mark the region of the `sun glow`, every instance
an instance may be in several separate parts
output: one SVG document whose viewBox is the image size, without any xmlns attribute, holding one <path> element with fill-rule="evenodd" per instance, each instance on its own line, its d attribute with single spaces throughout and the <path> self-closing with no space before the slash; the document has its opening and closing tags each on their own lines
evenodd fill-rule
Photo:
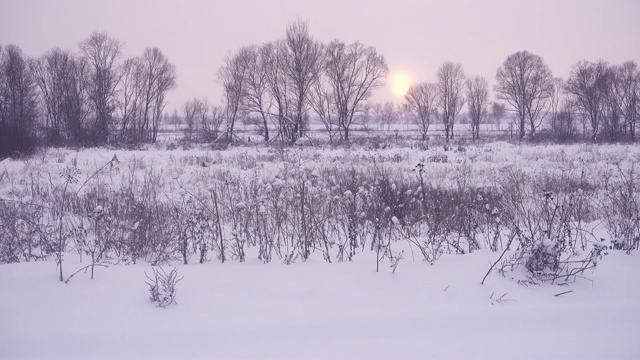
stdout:
<svg viewBox="0 0 640 360">
<path fill-rule="evenodd" d="M 408 90 L 411 84 L 409 79 L 407 75 L 399 73 L 392 77 L 391 82 L 392 88 L 395 95 L 399 97 L 404 97 Z"/>
</svg>

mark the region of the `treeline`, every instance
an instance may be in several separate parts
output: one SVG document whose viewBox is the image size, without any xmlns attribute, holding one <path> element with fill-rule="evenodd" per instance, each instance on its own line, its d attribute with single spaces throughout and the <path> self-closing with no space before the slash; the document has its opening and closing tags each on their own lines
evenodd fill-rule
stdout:
<svg viewBox="0 0 640 360">
<path fill-rule="evenodd" d="M 78 52 L 55 48 L 36 58 L 26 57 L 17 45 L 0 46 L 0 156 L 8 156 L 31 152 L 36 144 L 51 145 L 98 146 L 110 142 L 131 143 L 155 141 L 161 116 L 165 106 L 167 92 L 176 86 L 175 68 L 158 48 L 146 48 L 141 56 L 123 59 L 122 52 L 123 44 L 104 33 L 95 32 L 79 44 Z"/>
<path fill-rule="evenodd" d="M 466 103 L 468 118 L 474 140 L 480 137 L 480 124 L 492 117 L 498 121 L 507 114 L 520 140 L 526 137 L 535 138 L 539 129 L 546 129 L 556 140 L 567 140 L 581 137 L 594 140 L 615 141 L 636 139 L 636 128 L 640 112 L 640 72 L 636 63 L 629 61 L 621 65 L 611 65 L 601 60 L 596 62 L 580 61 L 574 65 L 568 79 L 554 77 L 550 69 L 541 57 L 526 51 L 521 51 L 509 56 L 497 70 L 494 91 L 498 102 L 490 103 L 488 81 L 482 77 L 466 77 L 460 64 L 447 62 L 439 68 L 436 83 L 423 83 L 411 86 L 405 98 L 407 108 L 412 112 L 424 138 L 432 122 L 437 121 L 443 123 L 446 141 L 454 136 L 453 130 L 456 117 Z"/>
<path fill-rule="evenodd" d="M 418 126 L 422 138 L 426 140 L 431 124 L 442 123 L 446 142 L 454 137 L 454 125 L 461 122 L 461 111 L 466 107 L 466 118 L 474 140 L 480 138 L 480 124 L 507 118 L 518 139 L 533 138 L 543 129 L 557 140 L 586 139 L 597 141 L 634 141 L 640 109 L 640 71 L 635 61 L 613 66 L 602 60 L 596 62 L 582 61 L 575 64 L 568 79 L 555 78 L 541 56 L 524 51 L 511 54 L 498 69 L 493 90 L 497 101 L 490 102 L 490 90 L 487 79 L 479 76 L 467 77 L 460 64 L 447 61 L 438 69 L 436 82 L 410 86 L 399 113 L 391 103 L 375 107 L 368 101 L 374 90 L 384 85 L 388 70 L 384 55 L 358 42 L 348 44 L 337 39 L 325 44 L 311 37 L 307 22 L 299 20 L 288 25 L 283 38 L 259 45 L 244 46 L 230 53 L 216 74 L 223 91 L 221 105 L 212 105 L 207 99 L 192 99 L 181 106 L 186 141 L 235 141 L 235 129 L 239 121 L 252 125 L 263 135 L 265 142 L 276 141 L 291 145 L 306 134 L 310 118 L 320 119 L 331 141 L 347 141 L 354 124 L 366 125 L 373 116 L 385 124 L 398 117 L 410 117 Z M 36 144 L 96 146 L 108 143 L 133 144 L 156 141 L 168 91 L 176 87 L 176 69 L 158 48 L 147 48 L 141 56 L 123 60 L 121 42 L 97 31 L 80 43 L 77 52 L 55 48 L 37 58 L 27 58 L 15 44 L 0 48 L 0 157 L 29 152 Z"/>
<path fill-rule="evenodd" d="M 272 123 L 277 130 L 277 137 L 284 143 L 293 143 L 304 135 L 310 116 L 320 118 L 332 140 L 337 135 L 348 142 L 350 127 L 361 114 L 374 89 L 383 86 L 388 70 L 385 58 L 374 49 L 357 42 L 350 44 L 337 40 L 324 44 L 316 40 L 310 35 L 307 23 L 299 20 L 292 23 L 287 29 L 283 39 L 259 45 L 245 46 L 233 52 L 226 58 L 224 66 L 218 71 L 218 79 L 223 88 L 223 109 L 228 139 L 232 140 L 235 121 L 241 116 L 257 126 L 267 142 L 272 139 L 269 129 Z M 183 111 L 187 120 L 190 106 L 189 102 Z"/>
<path fill-rule="evenodd" d="M 276 129 L 281 142 L 292 143 L 304 134 L 309 118 L 319 119 L 329 135 L 329 141 L 349 141 L 349 131 L 355 123 L 366 127 L 374 120 L 381 124 L 388 124 L 399 118 L 407 118 L 416 123 L 423 139 L 427 139 L 431 124 L 442 123 L 446 142 L 454 137 L 454 124 L 461 124 L 461 113 L 465 108 L 464 122 L 468 123 L 474 141 L 480 137 L 480 124 L 508 120 L 512 132 L 518 139 L 535 138 L 543 129 L 547 138 L 562 141 L 582 138 L 597 141 L 636 141 L 635 129 L 640 112 L 640 70 L 635 62 L 629 61 L 621 65 L 611 65 L 604 61 L 592 62 L 582 61 L 575 64 L 568 79 L 557 78 L 539 55 L 524 51 L 511 54 L 497 70 L 493 91 L 496 101 L 490 102 L 491 91 L 486 78 L 479 76 L 466 76 L 461 64 L 448 61 L 439 67 L 435 83 L 420 83 L 410 87 L 401 106 L 395 109 L 392 103 L 381 105 L 368 102 L 372 91 L 383 85 L 388 71 L 384 57 L 373 48 L 358 43 L 348 44 L 338 40 L 325 44 L 312 39 L 305 22 L 298 21 L 288 26 L 284 39 L 259 45 L 244 46 L 231 53 L 217 74 L 224 91 L 223 107 L 214 107 L 209 118 L 218 130 L 224 127 L 228 139 L 232 141 L 234 125 L 238 119 L 257 128 L 267 142 L 272 139 L 269 129 Z M 184 104 L 183 111 L 189 134 L 198 130 L 191 113 L 206 101 L 197 99 Z M 210 134 L 210 127 L 203 125 L 203 134 Z"/>
</svg>

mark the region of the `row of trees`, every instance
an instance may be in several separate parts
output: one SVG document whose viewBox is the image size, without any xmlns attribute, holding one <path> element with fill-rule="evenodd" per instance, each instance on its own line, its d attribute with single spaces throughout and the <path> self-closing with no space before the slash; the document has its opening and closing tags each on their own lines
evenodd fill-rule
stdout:
<svg viewBox="0 0 640 360">
<path fill-rule="evenodd" d="M 141 56 L 122 60 L 123 43 L 103 33 L 95 32 L 79 44 L 79 53 L 55 48 L 36 58 L 27 58 L 15 44 L 0 48 L 0 120 L 3 154 L 27 151 L 39 135 L 47 144 L 100 145 L 112 141 L 130 142 L 155 141 L 161 115 L 166 104 L 165 98 L 168 91 L 175 87 L 176 73 L 174 65 L 156 48 L 146 48 Z"/>
<path fill-rule="evenodd" d="M 141 56 L 123 59 L 123 43 L 103 33 L 96 32 L 80 43 L 78 52 L 54 48 L 38 58 L 27 58 L 15 44 L 0 48 L 0 155 L 28 152 L 40 138 L 45 144 L 100 145 L 109 142 L 129 143 L 152 142 L 156 140 L 168 91 L 176 87 L 176 69 L 158 48 L 146 48 Z M 385 59 L 376 49 L 357 42 L 348 44 L 336 39 L 325 45 L 311 36 L 306 22 L 299 20 L 289 25 L 282 39 L 259 45 L 244 46 L 229 54 L 216 76 L 224 90 L 221 106 L 213 106 L 207 100 L 193 99 L 182 106 L 187 140 L 192 140 L 195 133 L 203 141 L 234 141 L 234 130 L 239 119 L 245 119 L 257 126 L 267 142 L 277 139 L 284 143 L 294 143 L 304 134 L 311 116 L 321 120 L 331 139 L 349 140 L 349 133 L 355 123 L 366 123 L 373 113 L 382 122 L 389 122 L 394 113 L 389 104 L 377 108 L 367 102 L 374 90 L 384 85 L 388 69 Z M 582 61 L 575 64 L 568 79 L 556 78 L 540 56 L 524 51 L 509 55 L 497 71 L 494 91 L 497 102 L 489 102 L 489 82 L 483 77 L 467 77 L 459 63 L 445 62 L 438 70 L 436 82 L 412 85 L 405 96 L 404 111 L 414 117 L 424 140 L 434 120 L 443 123 L 446 141 L 453 139 L 456 120 L 465 105 L 474 140 L 480 137 L 480 125 L 490 117 L 500 119 L 508 109 L 519 138 L 534 137 L 546 119 L 556 136 L 570 138 L 582 133 L 585 138 L 615 140 L 626 139 L 635 140 L 635 130 L 640 112 L 640 71 L 636 63 L 631 61 L 619 66 L 601 62 Z"/>
<path fill-rule="evenodd" d="M 303 135 L 309 118 L 314 116 L 323 123 L 331 139 L 337 138 L 348 142 L 350 130 L 355 123 L 366 124 L 374 117 L 383 124 L 392 122 L 398 115 L 392 104 L 376 105 L 367 102 L 374 90 L 384 85 L 388 69 L 384 58 L 374 47 L 367 47 L 358 42 L 347 44 L 339 40 L 334 40 L 328 44 L 319 43 L 311 36 L 306 22 L 298 20 L 288 27 L 283 39 L 259 45 L 244 46 L 228 55 L 223 66 L 218 70 L 218 79 L 223 88 L 223 106 L 201 106 L 206 100 L 194 99 L 184 104 L 182 111 L 186 126 L 187 139 L 191 139 L 194 132 L 202 133 L 204 140 L 223 133 L 230 142 L 234 136 L 234 130 L 239 119 L 244 119 L 257 126 L 267 142 L 274 139 L 269 129 L 277 128 L 277 138 L 286 143 L 293 143 Z M 439 102 L 447 139 L 453 136 L 453 125 L 456 117 L 465 103 L 461 96 L 466 80 L 461 65 L 448 62 L 439 71 L 439 84 L 422 84 L 411 89 L 407 97 L 409 107 L 417 111 L 421 132 L 425 138 L 435 109 L 436 90 L 443 96 Z M 479 78 L 470 84 L 475 101 L 469 101 L 469 114 L 475 121 L 474 136 L 479 136 L 479 125 L 485 115 L 484 108 L 489 100 L 486 80 Z"/>
<path fill-rule="evenodd" d="M 526 51 L 521 51 L 509 56 L 497 70 L 495 90 L 496 98 L 503 103 L 489 103 L 489 87 L 486 79 L 478 76 L 466 78 L 461 65 L 449 62 L 444 63 L 439 69 L 436 83 L 421 83 L 410 87 L 405 97 L 406 105 L 415 118 L 424 139 L 431 123 L 437 119 L 444 125 L 446 141 L 454 137 L 453 128 L 454 121 L 466 102 L 473 138 L 478 140 L 480 123 L 489 116 L 501 117 L 504 112 L 504 104 L 510 112 L 520 139 L 528 135 L 533 139 L 546 118 L 555 136 L 563 138 L 575 137 L 582 131 L 583 135 L 594 140 L 601 138 L 613 141 L 625 138 L 635 141 L 635 130 L 640 114 L 640 70 L 635 62 L 630 61 L 620 65 L 610 65 L 603 60 L 596 62 L 582 61 L 574 64 L 568 80 L 553 77 L 552 72 L 541 57 Z"/>
<path fill-rule="evenodd" d="M 293 143 L 303 135 L 310 116 L 317 116 L 324 124 L 332 139 L 337 133 L 343 140 L 348 141 L 350 127 L 364 111 L 366 102 L 376 88 L 383 86 L 388 70 L 385 58 L 372 47 L 368 47 L 358 42 L 347 44 L 337 39 L 325 45 L 310 36 L 307 22 L 299 20 L 288 26 L 283 39 L 259 45 L 244 46 L 228 55 L 224 65 L 218 72 L 218 79 L 223 87 L 223 107 L 226 135 L 230 141 L 233 137 L 234 125 L 240 116 L 254 117 L 266 142 L 273 138 L 269 131 L 269 124 L 275 124 L 278 132 L 276 137 L 286 143 Z"/>
</svg>

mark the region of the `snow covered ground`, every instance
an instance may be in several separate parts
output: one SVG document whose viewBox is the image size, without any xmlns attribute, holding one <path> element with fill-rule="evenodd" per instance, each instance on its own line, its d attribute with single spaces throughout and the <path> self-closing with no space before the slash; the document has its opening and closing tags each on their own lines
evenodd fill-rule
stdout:
<svg viewBox="0 0 640 360">
<path fill-rule="evenodd" d="M 83 271 L 66 283 L 59 282 L 55 260 L 0 265 L 0 359 L 29 358 L 54 359 L 163 359 L 178 358 L 407 359 L 640 359 L 640 256 L 613 249 L 597 266 L 569 285 L 519 285 L 512 277 L 523 275 L 522 268 L 504 277 L 494 271 L 482 286 L 480 281 L 501 254 L 483 248 L 466 255 L 444 255 L 431 265 L 411 255 L 406 242 L 393 244 L 393 251 L 406 250 L 394 275 L 386 260 L 377 274 L 375 251 L 362 251 L 350 261 L 326 263 L 318 251 L 308 260 L 285 266 L 277 256 L 268 265 L 259 260 L 256 247 L 247 247 L 247 262 L 228 261 L 222 265 L 211 250 L 206 264 L 198 264 L 194 255 L 189 265 L 176 265 L 183 280 L 177 285 L 177 304 L 161 309 L 151 304 L 144 275 L 152 269 L 147 262 L 96 268 L 94 281 Z M 181 197 L 175 179 L 191 190 L 205 189 L 222 174 L 232 173 L 229 179 L 260 179 L 274 183 L 290 169 L 322 178 L 319 187 L 332 183 L 332 171 L 355 169 L 361 173 L 383 169 L 394 179 L 415 179 L 415 165 L 426 163 L 429 182 L 459 187 L 463 180 L 475 185 L 491 184 L 504 170 L 516 167 L 529 175 L 570 172 L 598 179 L 628 171 L 640 161 L 640 149 L 629 145 L 518 146 L 504 142 L 447 151 L 442 148 L 331 149 L 242 147 L 220 152 L 203 149 L 134 151 L 99 149 L 75 150 L 52 149 L 25 161 L 5 160 L 0 163 L 0 197 L 21 204 L 31 203 L 34 192 L 46 202 L 47 189 L 64 184 L 58 173 L 72 166 L 80 170 L 79 181 L 69 185 L 78 192 L 91 175 L 116 156 L 118 163 L 90 181 L 84 189 L 109 189 L 123 187 L 135 176 L 141 178 L 154 173 L 165 198 Z M 64 256 L 65 278 L 89 263 L 71 251 Z M 600 227 L 598 237 L 608 234 Z"/>
<path fill-rule="evenodd" d="M 492 274 L 484 285 L 479 284 L 489 265 L 499 255 L 486 250 L 462 256 L 445 256 L 431 266 L 423 262 L 402 261 L 394 274 L 386 267 L 376 274 L 374 254 L 364 254 L 352 263 L 327 264 L 320 260 L 286 266 L 277 262 L 265 265 L 253 259 L 245 263 L 213 264 L 178 266 L 183 279 L 178 285 L 177 304 L 163 309 L 155 307 L 149 301 L 144 272 L 151 269 L 146 265 L 116 266 L 98 269 L 94 280 L 81 273 L 66 284 L 57 281 L 54 262 L 21 263 L 0 266 L 0 358 L 82 359 L 86 358 L 153 359 L 185 358 L 392 359 L 411 358 L 482 359 L 637 359 L 640 355 L 640 282 L 637 278 L 640 268 L 639 255 L 614 251 L 588 276 L 593 282 L 583 279 L 570 286 L 543 286 L 525 287 L 497 274 Z M 67 269 L 80 267 L 68 254 Z M 565 291 L 573 291 L 559 296 L 554 295 Z"/>
</svg>

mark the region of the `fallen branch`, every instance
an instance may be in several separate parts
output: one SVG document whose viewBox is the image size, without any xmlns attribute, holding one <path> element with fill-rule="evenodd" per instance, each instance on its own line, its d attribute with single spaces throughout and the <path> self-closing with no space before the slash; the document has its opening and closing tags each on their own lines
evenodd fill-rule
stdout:
<svg viewBox="0 0 640 360">
<path fill-rule="evenodd" d="M 69 276 L 65 281 L 66 284 L 68 284 L 72 277 L 84 270 L 86 271 L 87 270 L 91 267 L 99 266 L 103 267 L 108 268 L 108 265 L 100 264 L 91 264 L 81 268 Z"/>
</svg>

